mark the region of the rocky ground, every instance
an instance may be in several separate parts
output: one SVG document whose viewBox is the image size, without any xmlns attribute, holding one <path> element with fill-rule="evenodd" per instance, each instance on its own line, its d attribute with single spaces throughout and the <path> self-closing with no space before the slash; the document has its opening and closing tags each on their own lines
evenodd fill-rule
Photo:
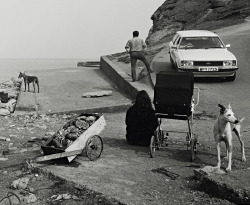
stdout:
<svg viewBox="0 0 250 205">
<path fill-rule="evenodd" d="M 17 116 L 15 115 L 4 117 L 0 120 L 1 137 L 6 138 L 8 141 L 1 141 L 0 148 L 2 151 L 0 157 L 0 175 L 1 173 L 0 184 L 1 189 L 0 198 L 0 204 L 2 205 L 9 204 L 9 197 L 13 205 L 14 203 L 19 204 L 18 197 L 23 204 L 59 204 L 107 204 L 120 204 L 114 200 L 104 198 L 101 194 L 88 190 L 83 187 L 75 187 L 67 182 L 47 175 L 33 171 L 27 162 L 42 154 L 37 150 L 40 150 L 40 146 L 56 131 L 60 129 L 74 114 L 71 115 L 56 115 L 48 116 L 44 115 L 37 117 L 37 115 L 33 116 Z M 22 180 L 22 182 L 13 182 L 17 180 Z"/>
<path fill-rule="evenodd" d="M 0 125 L 2 133 L 1 136 L 10 138 L 10 140 L 1 142 L 0 149 L 3 150 L 0 159 L 0 172 L 1 176 L 0 183 L 1 190 L 0 197 L 3 201 L 0 204 L 8 204 L 5 197 L 10 193 L 16 194 L 24 204 L 58 204 L 121 204 L 112 198 L 105 198 L 102 194 L 74 185 L 45 173 L 37 172 L 31 169 L 30 164 L 26 161 L 32 159 L 41 154 L 38 150 L 40 145 L 46 141 L 53 133 L 59 129 L 75 115 L 69 114 L 67 115 L 53 115 L 49 116 L 45 115 L 38 116 L 18 116 L 14 115 L 2 118 Z M 166 204 L 235 204 L 224 199 L 215 197 L 204 192 L 200 182 L 194 178 L 193 169 L 208 165 L 215 165 L 216 161 L 216 149 L 214 145 L 213 140 L 209 133 L 210 128 L 214 120 L 214 116 L 205 116 L 201 115 L 194 118 L 200 122 L 194 127 L 199 135 L 200 142 L 197 159 L 193 165 L 187 164 L 189 158 L 185 153 L 184 138 L 174 138 L 169 141 L 169 150 L 165 152 L 169 159 L 167 165 L 170 171 L 180 174 L 178 180 L 172 180 L 166 176 L 166 185 L 165 189 L 158 189 L 157 184 L 150 184 L 150 190 L 145 197 L 151 200 L 158 200 L 154 197 L 161 196 L 165 191 L 166 195 Z M 129 146 L 125 144 L 124 133 L 124 120 L 125 112 L 105 114 L 105 118 L 108 125 L 103 134 L 104 145 L 119 148 Z M 250 162 L 244 163 L 240 162 L 240 149 L 239 144 L 235 140 L 233 170 L 247 169 L 250 165 Z M 155 180 L 160 180 L 163 175 L 159 173 Z M 17 201 L 16 196 L 11 196 L 11 201 Z M 13 181 L 21 179 L 26 182 L 19 183 Z M 222 167 L 226 168 L 226 161 L 223 161 Z M 157 163 L 159 156 L 153 160 Z M 68 164 L 62 166 L 74 166 L 74 162 L 72 165 Z M 247 158 L 250 158 L 247 151 Z M 249 143 L 247 139 L 246 144 Z M 224 147 L 222 150 L 224 154 Z"/>
<path fill-rule="evenodd" d="M 21 83 L 22 82 L 20 79 L 16 79 L 12 78 L 11 80 L 0 83 L 0 100 L 1 98 L 0 105 L 0 116 L 6 116 L 14 112 L 18 97 L 20 89 Z"/>
</svg>

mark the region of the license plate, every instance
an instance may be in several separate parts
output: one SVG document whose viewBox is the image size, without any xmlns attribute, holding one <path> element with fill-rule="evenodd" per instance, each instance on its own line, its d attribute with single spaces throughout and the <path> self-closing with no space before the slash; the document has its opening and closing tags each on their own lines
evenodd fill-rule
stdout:
<svg viewBox="0 0 250 205">
<path fill-rule="evenodd" d="M 204 72 L 209 71 L 218 71 L 218 67 L 199 67 L 199 71 L 203 71 L 201 72 L 206 71 Z"/>
</svg>

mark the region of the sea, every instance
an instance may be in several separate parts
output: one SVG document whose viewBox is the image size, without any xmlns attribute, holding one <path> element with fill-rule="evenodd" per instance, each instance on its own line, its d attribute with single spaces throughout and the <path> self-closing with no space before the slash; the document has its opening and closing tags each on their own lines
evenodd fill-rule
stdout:
<svg viewBox="0 0 250 205">
<path fill-rule="evenodd" d="M 0 83 L 6 81 L 10 80 L 12 77 L 17 78 L 19 74 L 19 72 L 28 71 L 42 70 L 55 69 L 60 69 L 72 67 L 77 67 L 78 62 L 95 61 L 99 61 L 99 59 L 88 59 L 62 58 L 58 59 L 50 58 L 34 58 L 30 59 L 10 58 L 6 59 L 8 58 L 2 59 L 0 57 Z"/>
</svg>

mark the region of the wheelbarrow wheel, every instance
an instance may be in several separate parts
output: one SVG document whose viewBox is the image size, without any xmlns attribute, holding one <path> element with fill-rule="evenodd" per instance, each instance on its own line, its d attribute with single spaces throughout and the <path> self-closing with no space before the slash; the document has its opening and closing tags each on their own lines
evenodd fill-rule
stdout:
<svg viewBox="0 0 250 205">
<path fill-rule="evenodd" d="M 96 135 L 92 136 L 87 140 L 85 148 L 86 154 L 86 155 L 89 159 L 89 160 L 93 161 L 99 158 L 103 150 L 103 142 L 100 136 Z"/>
</svg>

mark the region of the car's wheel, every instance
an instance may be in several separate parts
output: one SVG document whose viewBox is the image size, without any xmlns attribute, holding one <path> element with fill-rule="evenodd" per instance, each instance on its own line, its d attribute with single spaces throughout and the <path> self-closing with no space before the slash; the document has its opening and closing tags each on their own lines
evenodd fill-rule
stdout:
<svg viewBox="0 0 250 205">
<path fill-rule="evenodd" d="M 170 59 L 171 69 L 176 69 L 176 65 L 173 60 L 170 54 Z"/>
<path fill-rule="evenodd" d="M 227 81 L 234 81 L 236 77 L 236 73 L 235 71 L 234 75 L 226 78 Z"/>
</svg>

